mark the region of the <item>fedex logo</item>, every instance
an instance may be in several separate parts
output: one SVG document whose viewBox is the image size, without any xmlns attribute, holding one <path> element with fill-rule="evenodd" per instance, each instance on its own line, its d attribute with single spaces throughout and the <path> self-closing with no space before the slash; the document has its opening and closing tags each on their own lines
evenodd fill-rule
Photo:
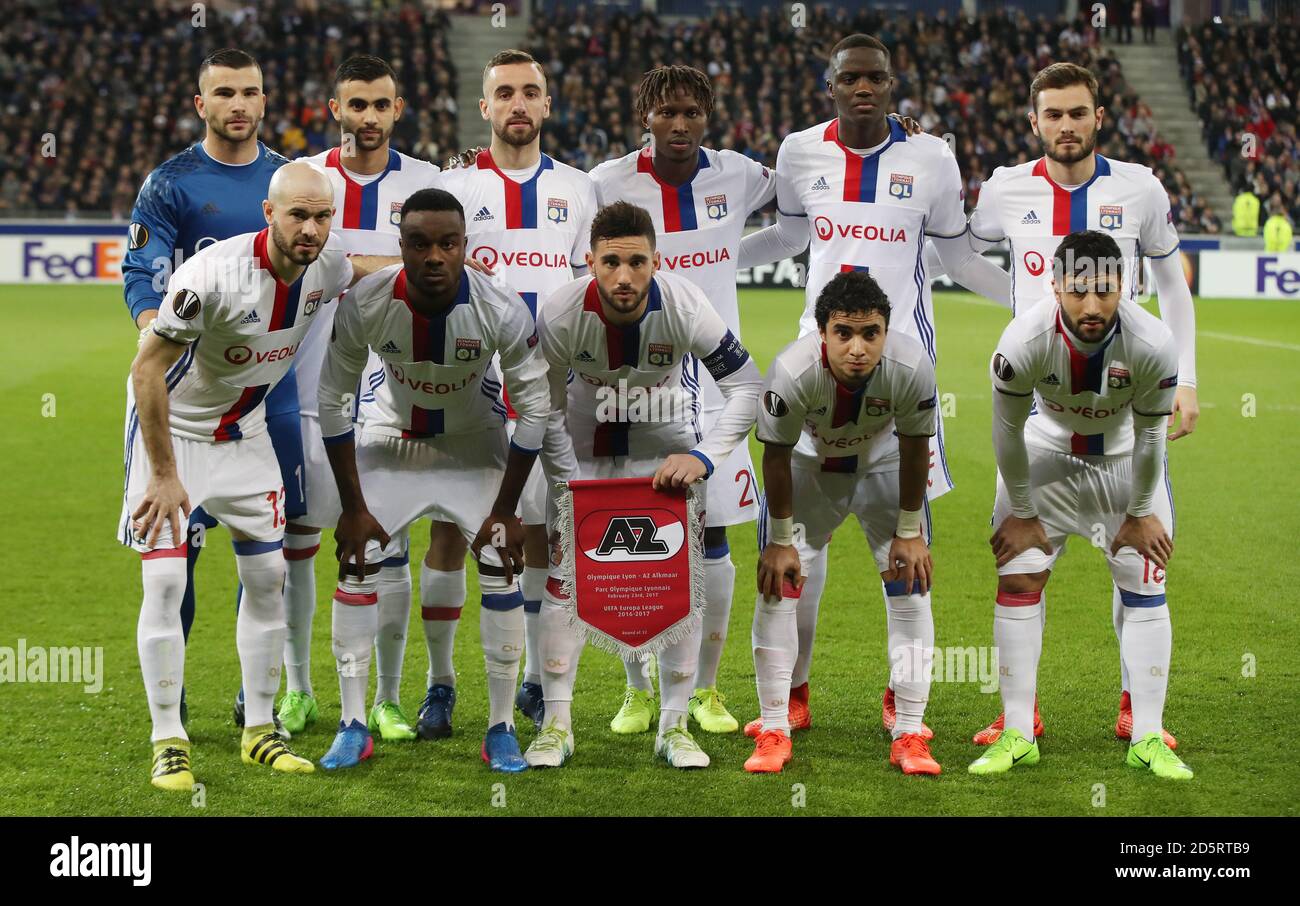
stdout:
<svg viewBox="0 0 1300 906">
<path fill-rule="evenodd" d="M 1279 259 L 1275 256 L 1261 256 L 1257 261 L 1256 293 L 1265 294 L 1269 281 L 1275 282 L 1278 292 L 1288 296 L 1296 295 L 1300 290 L 1300 271 L 1288 268 L 1274 269 Z"/>
<path fill-rule="evenodd" d="M 29 240 L 22 243 L 22 276 L 24 280 L 49 281 L 59 282 L 65 280 L 103 280 L 120 281 L 123 252 L 123 241 L 111 239 L 80 244 L 81 254 L 68 254 L 55 252 L 47 247 L 46 240 Z M 67 241 L 58 244 L 63 248 L 68 249 Z"/>
<path fill-rule="evenodd" d="M 907 242 L 906 229 L 902 227 L 880 226 L 872 224 L 853 224 L 835 223 L 825 216 L 819 216 L 814 219 L 814 229 L 818 238 L 823 241 L 829 240 L 835 236 L 866 241 L 893 242 Z"/>
</svg>

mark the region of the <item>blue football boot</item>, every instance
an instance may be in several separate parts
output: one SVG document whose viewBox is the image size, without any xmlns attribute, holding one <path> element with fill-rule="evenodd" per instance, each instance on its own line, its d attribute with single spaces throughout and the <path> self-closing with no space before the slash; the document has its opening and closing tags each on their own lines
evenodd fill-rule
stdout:
<svg viewBox="0 0 1300 906">
<path fill-rule="evenodd" d="M 427 740 L 450 737 L 452 733 L 451 716 L 455 706 L 456 694 L 454 687 L 438 684 L 430 687 L 418 713 L 417 732 L 420 738 Z"/>
<path fill-rule="evenodd" d="M 482 760 L 494 771 L 509 773 L 518 773 L 528 769 L 528 764 L 522 754 L 513 728 L 502 722 L 490 727 L 485 736 L 481 751 Z"/>
</svg>

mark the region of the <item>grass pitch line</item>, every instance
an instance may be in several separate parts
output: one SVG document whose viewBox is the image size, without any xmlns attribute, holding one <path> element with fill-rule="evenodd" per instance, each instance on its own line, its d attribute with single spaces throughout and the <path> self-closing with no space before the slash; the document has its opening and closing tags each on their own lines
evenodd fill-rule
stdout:
<svg viewBox="0 0 1300 906">
<path fill-rule="evenodd" d="M 1280 349 L 1289 351 L 1300 352 L 1300 345 L 1277 341 L 1237 335 L 1206 331 L 1198 331 L 1196 336 L 1227 341 Z"/>
</svg>

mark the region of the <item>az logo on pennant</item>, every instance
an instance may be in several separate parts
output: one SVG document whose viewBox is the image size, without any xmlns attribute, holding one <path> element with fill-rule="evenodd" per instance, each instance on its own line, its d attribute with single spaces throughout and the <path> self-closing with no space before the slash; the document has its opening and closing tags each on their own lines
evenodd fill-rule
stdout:
<svg viewBox="0 0 1300 906">
<path fill-rule="evenodd" d="M 913 176 L 906 174 L 890 173 L 889 194 L 898 199 L 906 199 L 912 197 L 913 191 Z"/>
</svg>

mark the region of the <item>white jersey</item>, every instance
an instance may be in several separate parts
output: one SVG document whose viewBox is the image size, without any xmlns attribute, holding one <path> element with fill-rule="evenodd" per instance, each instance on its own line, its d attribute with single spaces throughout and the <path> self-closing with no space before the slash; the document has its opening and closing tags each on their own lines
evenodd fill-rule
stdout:
<svg viewBox="0 0 1300 906">
<path fill-rule="evenodd" d="M 324 169 L 334 190 L 335 214 L 331 231 L 340 237 L 344 251 L 351 255 L 401 255 L 398 243 L 401 207 L 411 194 L 432 184 L 440 169 L 436 165 L 390 150 L 387 168 L 378 175 L 370 176 L 349 172 L 339 147 L 308 158 L 308 162 Z M 318 416 L 317 403 L 320 370 L 337 304 L 330 304 L 322 313 L 304 340 L 298 355 L 298 380 L 299 410 L 302 415 Z"/>
<path fill-rule="evenodd" d="M 606 457 L 651 458 L 677 452 L 696 452 L 712 471 L 745 438 L 753 424 L 762 377 L 748 353 L 711 306 L 701 290 L 682 277 L 658 271 L 652 279 L 644 315 L 634 324 L 619 326 L 606 322 L 594 277 L 577 278 L 548 297 L 539 313 L 539 330 L 553 388 L 567 386 L 566 421 L 574 452 L 582 459 Z M 693 357 L 701 361 L 728 401 L 708 438 L 700 437 L 698 387 L 683 362 Z"/>
<path fill-rule="evenodd" d="M 1062 236 L 1087 229 L 1105 232 L 1115 240 L 1125 258 L 1123 298 L 1134 300 L 1141 256 L 1160 258 L 1174 253 L 1179 244 L 1166 191 L 1148 166 L 1107 159 L 1097 154 L 1094 176 L 1087 182 L 1070 190 L 1060 186 L 1048 175 L 1045 158 L 1015 166 L 997 168 L 981 188 L 978 203 L 969 220 L 973 237 L 986 243 L 1007 239 L 1010 251 L 1013 312 L 1034 304 L 1051 292 L 1052 260 Z"/>
<path fill-rule="evenodd" d="M 321 429 L 325 445 L 352 432 L 351 407 L 344 402 L 365 367 L 370 349 L 381 359 L 387 378 L 375 391 L 375 403 L 364 423 L 364 433 L 394 437 L 419 438 L 466 434 L 504 425 L 505 414 L 492 362 L 498 352 L 507 378 L 515 389 L 519 418 L 512 443 L 533 453 L 540 449 L 549 412 L 546 365 L 537 349 L 538 339 L 533 319 L 518 296 L 497 279 L 464 269 L 456 298 L 448 308 L 430 318 L 416 311 L 408 300 L 405 270 L 396 264 L 361 279 L 340 303 L 321 375 L 319 398 Z"/>
<path fill-rule="evenodd" d="M 164 302 L 152 327 L 158 335 L 189 347 L 167 374 L 171 432 L 192 440 L 219 442 L 254 436 L 265 429 L 264 397 L 289 371 L 308 329 L 327 301 L 342 292 L 352 280 L 352 268 L 337 238 L 332 233 L 318 257 L 292 285 L 282 282 L 274 272 L 267 251 L 269 229 L 243 234 L 212 244 L 180 266 L 170 278 Z"/>
<path fill-rule="evenodd" d="M 792 446 L 805 439 L 792 454 L 796 462 L 810 469 L 839 473 L 894 471 L 898 469 L 898 433 L 909 436 L 933 436 L 937 430 L 937 391 L 934 368 L 923 346 L 911 336 L 889 330 L 880 360 L 864 384 L 856 389 L 841 384 L 832 373 L 820 334 L 805 334 L 778 353 L 767 375 L 757 425 L 757 436 L 760 442 Z M 808 455 L 809 440 L 816 455 Z"/>
<path fill-rule="evenodd" d="M 1126 455 L 1133 451 L 1132 411 L 1149 417 L 1170 414 L 1177 384 L 1178 356 L 1173 336 L 1165 324 L 1133 302 L 1121 301 L 1115 326 L 1105 339 L 1095 344 L 1083 344 L 1065 328 L 1057 301 L 1051 296 L 1020 312 L 1004 330 L 991 364 L 994 390 L 1011 396 L 1034 396 L 1034 403 L 1025 428 L 1025 440 L 1028 445 L 1079 455 Z"/>
<path fill-rule="evenodd" d="M 924 264 L 925 236 L 960 237 L 966 229 L 961 176 L 955 159 L 944 140 L 928 135 L 908 136 L 897 122 L 889 119 L 890 136 L 879 151 L 862 156 L 840 142 L 837 119 L 785 137 L 777 159 L 777 206 L 781 215 L 808 217 L 810 229 L 810 262 L 800 334 L 817 331 L 813 308 L 822 289 L 838 272 L 867 270 L 886 293 L 892 307 L 890 330 L 901 330 L 919 339 L 933 362 L 937 355 L 930 287 Z"/>
</svg>

